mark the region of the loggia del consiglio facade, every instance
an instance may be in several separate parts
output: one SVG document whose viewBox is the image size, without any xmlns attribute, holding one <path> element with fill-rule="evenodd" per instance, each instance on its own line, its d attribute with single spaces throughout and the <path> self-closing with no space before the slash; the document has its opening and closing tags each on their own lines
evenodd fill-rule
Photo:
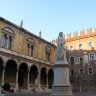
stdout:
<svg viewBox="0 0 96 96">
<path fill-rule="evenodd" d="M 55 60 L 55 56 L 56 46 L 49 42 L 45 40 L 40 36 L 36 36 L 36 35 L 28 31 L 22 27 L 22 22 L 20 27 L 11 22 L 1 17 L 0 18 L 0 86 L 7 82 L 11 84 L 11 88 L 15 90 L 16 91 L 25 89 L 28 90 L 33 90 L 33 89 L 37 91 L 47 91 L 52 88 L 53 80 L 53 72 L 52 65 L 54 64 Z"/>
</svg>

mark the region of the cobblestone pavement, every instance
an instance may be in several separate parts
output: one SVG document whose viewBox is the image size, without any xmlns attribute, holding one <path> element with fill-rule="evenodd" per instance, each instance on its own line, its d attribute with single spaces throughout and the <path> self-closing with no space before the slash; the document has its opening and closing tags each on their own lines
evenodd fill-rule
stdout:
<svg viewBox="0 0 96 96">
<path fill-rule="evenodd" d="M 5 96 L 51 96 L 51 93 L 20 93 L 18 94 L 6 94 Z M 73 93 L 73 96 L 96 96 L 96 93 L 89 93 L 85 92 L 87 93 Z M 0 95 L 0 96 L 4 96 L 4 95 Z"/>
</svg>

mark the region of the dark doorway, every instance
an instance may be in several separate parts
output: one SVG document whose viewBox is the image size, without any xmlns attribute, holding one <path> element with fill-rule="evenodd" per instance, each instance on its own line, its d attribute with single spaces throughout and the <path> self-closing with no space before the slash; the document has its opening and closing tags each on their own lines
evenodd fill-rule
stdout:
<svg viewBox="0 0 96 96">
<path fill-rule="evenodd" d="M 30 84 L 37 84 L 37 80 L 38 70 L 36 66 L 34 65 L 32 65 L 30 69 L 30 71 L 29 80 Z"/>
<path fill-rule="evenodd" d="M 28 67 L 26 63 L 21 63 L 20 67 L 19 68 L 18 80 L 19 88 L 23 89 L 27 89 L 27 84 L 28 86 L 27 82 L 28 76 Z"/>
<path fill-rule="evenodd" d="M 51 89 L 52 87 L 53 82 L 54 74 L 52 69 L 51 68 L 48 72 L 48 88 Z"/>
</svg>

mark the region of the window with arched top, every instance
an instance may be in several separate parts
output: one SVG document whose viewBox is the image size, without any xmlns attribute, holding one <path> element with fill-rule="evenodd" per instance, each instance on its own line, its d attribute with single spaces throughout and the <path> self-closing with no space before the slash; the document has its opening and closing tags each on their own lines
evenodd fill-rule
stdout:
<svg viewBox="0 0 96 96">
<path fill-rule="evenodd" d="M 71 56 L 70 59 L 70 63 L 73 64 L 75 63 L 75 59 L 74 56 Z"/>
<path fill-rule="evenodd" d="M 7 35 L 5 33 L 2 38 L 2 47 L 7 48 Z"/>
<path fill-rule="evenodd" d="M 93 73 L 93 69 L 91 68 L 89 68 L 88 71 L 89 74 L 92 74 Z"/>
<path fill-rule="evenodd" d="M 80 64 L 83 64 L 83 58 L 81 56 L 79 59 Z"/>
<path fill-rule="evenodd" d="M 90 53 L 89 56 L 89 61 L 91 61 L 95 60 L 95 54 L 94 53 Z"/>
<path fill-rule="evenodd" d="M 35 52 L 35 43 L 33 38 L 28 38 L 27 41 L 27 53 L 28 55 L 33 57 Z"/>
<path fill-rule="evenodd" d="M 13 37 L 9 36 L 8 41 L 9 45 L 8 43 L 8 49 L 11 49 L 12 47 L 12 38 Z"/>
<path fill-rule="evenodd" d="M 92 48 L 93 47 L 93 43 L 91 42 L 89 42 L 89 47 Z"/>
<path fill-rule="evenodd" d="M 83 47 L 83 45 L 81 44 L 79 44 L 79 49 L 82 49 Z"/>
<path fill-rule="evenodd" d="M 27 44 L 27 52 L 29 56 L 30 53 L 30 44 Z"/>
<path fill-rule="evenodd" d="M 48 45 L 47 47 L 45 47 L 46 59 L 48 61 L 50 61 L 51 53 L 51 49 Z"/>
<path fill-rule="evenodd" d="M 84 69 L 82 68 L 80 68 L 80 75 L 83 75 L 84 73 Z"/>
<path fill-rule="evenodd" d="M 70 51 L 74 50 L 73 49 L 73 46 L 70 46 Z"/>
<path fill-rule="evenodd" d="M 2 37 L 2 41 L 0 42 L 2 42 L 2 46 L 3 48 L 12 49 L 13 45 L 13 40 L 14 42 L 13 37 L 14 39 L 14 33 L 12 29 L 8 27 L 4 27 L 6 28 L 2 28 L 1 33 Z"/>
<path fill-rule="evenodd" d="M 35 46 L 31 45 L 31 56 L 34 56 L 34 47 Z"/>
<path fill-rule="evenodd" d="M 71 70 L 71 75 L 74 75 L 74 72 L 75 71 Z"/>
</svg>

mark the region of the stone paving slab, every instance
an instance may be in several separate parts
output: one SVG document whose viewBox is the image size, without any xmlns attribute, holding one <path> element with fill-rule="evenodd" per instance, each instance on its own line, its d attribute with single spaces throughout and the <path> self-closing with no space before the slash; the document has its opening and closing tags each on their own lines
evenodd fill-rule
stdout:
<svg viewBox="0 0 96 96">
<path fill-rule="evenodd" d="M 20 93 L 18 94 L 6 94 L 5 96 L 51 96 L 51 93 Z M 86 93 L 88 92 L 84 93 L 81 93 L 77 92 L 79 93 L 74 93 L 73 96 L 96 96 L 96 93 Z M 0 96 L 4 96 L 4 95 L 0 95 Z"/>
</svg>

